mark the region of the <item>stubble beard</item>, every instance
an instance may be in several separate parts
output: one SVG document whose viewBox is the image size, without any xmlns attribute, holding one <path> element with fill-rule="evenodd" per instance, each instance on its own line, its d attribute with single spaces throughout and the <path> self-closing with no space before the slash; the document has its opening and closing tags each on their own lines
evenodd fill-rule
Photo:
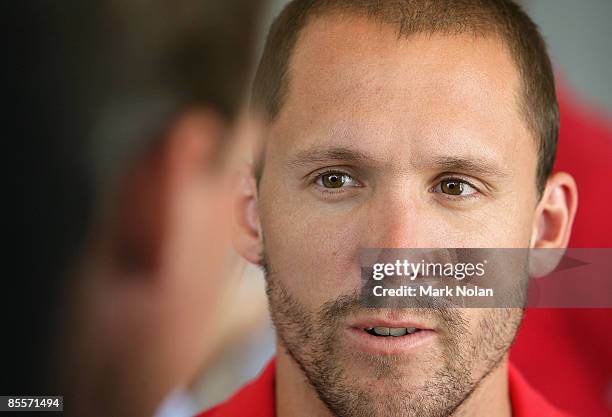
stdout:
<svg viewBox="0 0 612 417">
<path fill-rule="evenodd" d="M 339 417 L 451 417 L 470 396 L 488 375 L 500 365 L 513 341 L 522 319 L 523 310 L 516 308 L 502 308 L 488 309 L 474 333 L 469 331 L 467 322 L 458 309 L 438 309 L 428 308 L 413 310 L 418 316 L 432 318 L 446 329 L 448 337 L 441 341 L 441 356 L 425 365 L 436 371 L 419 387 L 406 387 L 402 380 L 402 372 L 399 368 L 404 358 L 400 355 L 373 355 L 348 353 L 339 348 L 338 343 L 342 319 L 363 310 L 358 291 L 352 294 L 341 296 L 324 304 L 317 312 L 311 312 L 290 293 L 278 277 L 278 273 L 271 270 L 268 259 L 264 254 L 262 264 L 266 279 L 266 287 L 272 319 L 282 346 L 302 371 L 319 398 L 332 414 Z M 362 363 L 366 365 L 377 382 L 384 383 L 384 392 L 365 386 L 347 371 L 347 364 Z"/>
</svg>

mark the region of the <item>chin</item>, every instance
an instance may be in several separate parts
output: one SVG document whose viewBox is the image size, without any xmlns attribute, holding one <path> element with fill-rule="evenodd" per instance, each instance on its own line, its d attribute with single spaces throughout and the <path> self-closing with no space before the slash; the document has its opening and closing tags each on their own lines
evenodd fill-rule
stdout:
<svg viewBox="0 0 612 417">
<path fill-rule="evenodd" d="M 417 365 L 419 362 L 418 357 L 405 358 L 401 355 L 392 357 L 368 355 L 357 355 L 357 356 L 340 362 L 339 367 L 344 380 L 350 385 L 357 386 L 361 389 L 375 393 L 387 394 L 390 392 L 400 390 L 404 395 L 419 392 L 429 381 L 433 380 L 436 370 L 432 367 L 423 368 Z"/>
</svg>

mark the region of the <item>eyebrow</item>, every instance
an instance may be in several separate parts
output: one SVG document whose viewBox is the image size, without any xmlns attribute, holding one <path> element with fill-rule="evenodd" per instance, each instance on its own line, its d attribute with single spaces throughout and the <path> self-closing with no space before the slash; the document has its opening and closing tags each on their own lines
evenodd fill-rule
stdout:
<svg viewBox="0 0 612 417">
<path fill-rule="evenodd" d="M 334 161 L 339 162 L 362 164 L 366 163 L 373 164 L 382 163 L 376 158 L 368 154 L 358 150 L 342 146 L 333 146 L 335 147 L 309 149 L 301 151 L 295 154 L 286 164 L 290 167 L 307 167 L 312 165 Z M 443 155 L 433 157 L 432 159 L 422 160 L 415 165 L 443 171 L 454 171 L 486 177 L 491 177 L 504 178 L 509 175 L 501 169 L 497 163 L 486 159 L 478 158 L 447 156 Z"/>
<path fill-rule="evenodd" d="M 433 168 L 446 171 L 459 171 L 482 176 L 493 176 L 503 178 L 509 176 L 497 164 L 491 161 L 483 159 L 464 158 L 448 156 L 443 156 L 434 158 L 432 165 Z"/>
<path fill-rule="evenodd" d="M 370 155 L 361 151 L 341 146 L 336 147 L 311 149 L 300 151 L 287 162 L 287 165 L 291 167 L 301 167 L 331 161 L 339 161 L 353 163 L 360 163 L 377 161 L 376 159 Z"/>
</svg>

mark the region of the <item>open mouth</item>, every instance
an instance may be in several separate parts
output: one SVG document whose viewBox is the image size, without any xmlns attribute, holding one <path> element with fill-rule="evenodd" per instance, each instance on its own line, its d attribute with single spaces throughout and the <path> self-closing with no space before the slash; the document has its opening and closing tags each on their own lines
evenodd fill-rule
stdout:
<svg viewBox="0 0 612 417">
<path fill-rule="evenodd" d="M 352 345 L 351 349 L 359 351 L 364 351 L 370 354 L 378 355 L 397 354 L 404 354 L 427 344 L 432 343 L 436 340 L 437 332 L 434 327 L 428 324 L 410 320 L 403 320 L 399 318 L 380 317 L 376 318 L 373 317 L 369 318 L 364 318 L 351 323 L 347 329 L 348 340 Z"/>
<path fill-rule="evenodd" d="M 362 329 L 372 336 L 383 337 L 400 337 L 413 334 L 421 331 L 421 329 L 414 327 L 371 327 Z"/>
</svg>

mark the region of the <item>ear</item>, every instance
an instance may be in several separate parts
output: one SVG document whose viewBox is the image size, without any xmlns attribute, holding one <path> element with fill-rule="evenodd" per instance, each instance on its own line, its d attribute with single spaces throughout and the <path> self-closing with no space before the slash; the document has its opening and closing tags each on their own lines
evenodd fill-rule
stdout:
<svg viewBox="0 0 612 417">
<path fill-rule="evenodd" d="M 236 181 L 234 204 L 234 224 L 233 241 L 236 251 L 249 262 L 258 265 L 262 265 L 263 242 L 258 207 L 258 196 L 257 183 L 254 177 L 252 167 L 249 163 L 244 165 L 236 177 Z"/>
<path fill-rule="evenodd" d="M 542 276 L 552 272 L 561 260 L 569 241 L 578 203 L 578 193 L 576 184 L 572 176 L 566 173 L 560 172 L 555 174 L 548 180 L 540 201 L 537 206 L 532 230 L 531 244 L 532 252 L 530 270 L 532 276 Z"/>
<path fill-rule="evenodd" d="M 578 198 L 577 186 L 573 178 L 568 173 L 560 172 L 551 176 L 547 183 L 540 201 L 536 210 L 534 221 L 532 236 L 532 247 L 537 248 L 566 248 L 568 244 L 575 215 L 577 210 Z"/>
<path fill-rule="evenodd" d="M 133 274 L 146 275 L 159 271 L 164 261 L 168 240 L 172 232 L 173 222 L 176 218 L 176 205 L 186 190 L 193 189 L 194 182 L 200 181 L 206 170 L 214 164 L 224 133 L 225 126 L 221 117 L 214 111 L 205 109 L 198 109 L 180 115 L 163 135 L 158 143 L 134 159 L 122 181 L 116 203 L 117 209 L 113 227 L 114 232 L 111 241 L 115 259 L 120 267 Z"/>
</svg>

